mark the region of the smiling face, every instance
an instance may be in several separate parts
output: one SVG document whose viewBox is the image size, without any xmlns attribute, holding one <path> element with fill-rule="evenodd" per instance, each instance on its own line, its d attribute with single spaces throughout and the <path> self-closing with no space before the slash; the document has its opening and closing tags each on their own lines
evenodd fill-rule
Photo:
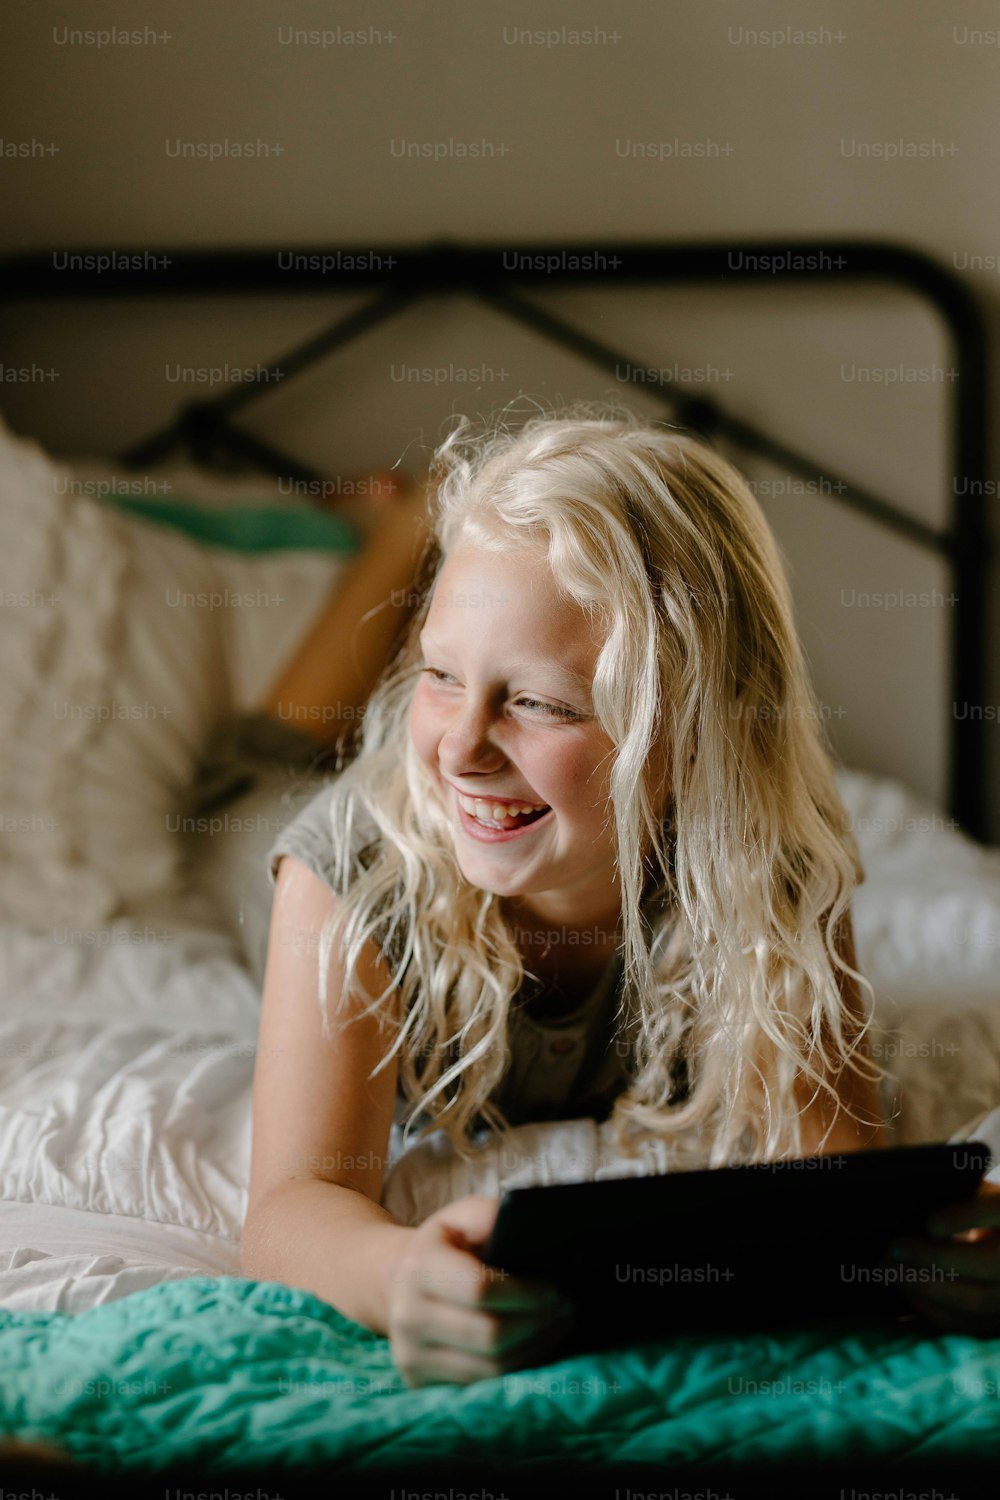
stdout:
<svg viewBox="0 0 1000 1500">
<path fill-rule="evenodd" d="M 463 539 L 446 558 L 438 576 L 421 638 L 424 666 L 411 708 L 410 731 L 415 748 L 434 779 L 452 829 L 457 860 L 465 878 L 540 919 L 580 927 L 593 923 L 615 930 L 620 914 L 614 829 L 609 793 L 614 745 L 594 715 L 590 689 L 602 638 L 598 626 L 577 603 L 560 596 L 548 562 L 536 551 L 491 552 Z M 510 817 L 510 803 L 529 809 Z"/>
</svg>

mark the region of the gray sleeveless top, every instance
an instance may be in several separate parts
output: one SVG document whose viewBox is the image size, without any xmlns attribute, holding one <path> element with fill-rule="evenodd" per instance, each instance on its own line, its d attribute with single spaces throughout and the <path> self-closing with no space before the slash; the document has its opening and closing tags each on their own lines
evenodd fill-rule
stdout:
<svg viewBox="0 0 1000 1500">
<path fill-rule="evenodd" d="M 241 936 L 256 977 L 262 977 L 271 900 L 281 858 L 292 854 L 332 889 L 333 847 L 327 813 L 329 787 L 336 774 L 333 756 L 300 732 L 266 715 L 250 713 L 229 722 L 216 734 L 203 759 L 191 806 L 200 813 L 226 811 L 229 817 L 252 811 L 256 827 L 278 831 L 276 837 L 232 840 L 223 884 L 239 887 Z M 592 991 L 571 1010 L 546 1019 L 538 1013 L 538 1001 L 513 1002 L 507 1023 L 511 1062 L 491 1102 L 512 1125 L 538 1121 L 587 1117 L 605 1120 L 616 1097 L 628 1086 L 631 1049 L 618 1032 L 617 1012 L 621 995 L 622 960 L 616 955 L 605 967 Z M 412 1121 L 418 1128 L 425 1116 L 413 1114 L 400 1089 L 395 1116 L 397 1124 Z M 207 852 L 209 858 L 221 859 L 221 843 L 216 838 Z"/>
<path fill-rule="evenodd" d="M 616 1037 L 616 1012 L 619 1001 L 621 961 L 617 954 L 604 968 L 592 991 L 571 1009 L 554 1018 L 540 1017 L 538 1004 L 513 1002 L 507 1024 L 512 1061 L 490 1103 L 501 1110 L 510 1124 L 581 1117 L 606 1118 L 615 1097 L 627 1084 L 626 1064 L 628 1054 L 622 1041 Z M 333 847 L 328 818 L 329 790 L 322 788 L 276 838 L 268 854 L 270 879 L 274 883 L 281 858 L 292 854 L 333 889 Z M 359 830 L 358 846 L 377 834 L 373 825 L 370 830 Z M 406 1116 L 402 1097 L 397 1108 L 397 1122 Z"/>
</svg>

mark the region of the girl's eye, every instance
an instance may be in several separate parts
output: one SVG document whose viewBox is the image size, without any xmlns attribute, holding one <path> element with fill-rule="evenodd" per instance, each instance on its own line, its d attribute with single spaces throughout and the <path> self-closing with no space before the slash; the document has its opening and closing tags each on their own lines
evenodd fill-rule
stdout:
<svg viewBox="0 0 1000 1500">
<path fill-rule="evenodd" d="M 572 710 L 540 700 L 528 698 L 519 698 L 516 705 L 526 708 L 532 712 L 538 712 L 546 716 L 569 721 L 578 719 L 582 716 Z M 452 683 L 456 680 L 448 673 L 435 667 L 425 666 L 420 668 L 420 672 L 429 676 L 433 682 L 441 684 Z"/>
<path fill-rule="evenodd" d="M 521 698 L 519 702 L 520 706 L 526 707 L 532 710 L 538 710 L 545 714 L 564 719 L 570 720 L 579 717 L 572 710 L 538 700 Z"/>
</svg>

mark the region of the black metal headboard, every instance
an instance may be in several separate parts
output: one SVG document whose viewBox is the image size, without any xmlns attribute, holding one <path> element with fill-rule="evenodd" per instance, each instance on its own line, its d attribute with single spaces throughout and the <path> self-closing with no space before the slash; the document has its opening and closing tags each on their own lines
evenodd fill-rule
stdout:
<svg viewBox="0 0 1000 1500">
<path fill-rule="evenodd" d="M 0 300 L 91 296 L 334 293 L 372 288 L 372 300 L 259 370 L 258 380 L 242 382 L 211 400 L 187 404 L 169 425 L 120 456 L 130 466 L 152 465 L 182 445 L 197 455 L 222 449 L 282 476 L 321 479 L 312 469 L 232 424 L 231 418 L 264 394 L 278 369 L 285 380 L 429 294 L 469 294 L 602 369 L 642 371 L 643 389 L 670 406 L 673 421 L 710 439 L 717 438 L 820 484 L 820 493 L 942 558 L 950 568 L 955 605 L 950 650 L 951 697 L 949 810 L 973 835 L 986 839 L 986 746 L 984 717 L 955 712 L 957 705 L 985 703 L 988 558 L 986 515 L 987 344 L 979 309 L 964 283 L 929 258 L 903 247 L 867 242 L 803 242 L 732 244 L 466 247 L 448 242 L 418 249 L 158 250 L 155 279 L 119 252 L 60 253 L 6 257 L 0 260 Z M 950 334 L 958 377 L 950 386 L 951 473 L 966 482 L 952 485 L 945 528 L 936 529 L 727 411 L 721 403 L 693 393 L 662 375 L 653 381 L 641 362 L 570 325 L 520 294 L 523 288 L 607 285 L 611 267 L 615 286 L 651 286 L 816 283 L 891 283 L 915 293 L 938 310 Z"/>
</svg>

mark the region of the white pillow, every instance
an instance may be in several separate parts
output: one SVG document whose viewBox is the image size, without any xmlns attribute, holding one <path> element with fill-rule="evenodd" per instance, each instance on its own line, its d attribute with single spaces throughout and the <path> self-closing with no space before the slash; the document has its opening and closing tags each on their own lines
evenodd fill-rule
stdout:
<svg viewBox="0 0 1000 1500">
<path fill-rule="evenodd" d="M 191 545 L 206 552 L 218 575 L 224 595 L 222 605 L 209 601 L 204 607 L 218 611 L 232 684 L 233 706 L 237 712 L 255 710 L 307 631 L 350 560 L 348 555 L 293 547 L 255 555 L 203 544 L 189 538 Z M 267 475 L 231 475 L 208 472 L 182 462 L 167 463 L 152 476 L 137 477 L 96 459 L 77 457 L 71 463 L 75 492 L 85 496 L 126 496 L 134 504 L 147 497 L 159 504 L 172 499 L 195 500 L 203 510 L 274 508 L 311 517 L 316 514 L 312 503 L 287 493 L 278 478 Z M 127 523 L 134 511 L 123 511 Z"/>
<path fill-rule="evenodd" d="M 1000 850 L 983 847 L 963 833 L 947 815 L 893 779 L 843 769 L 837 780 L 857 838 L 866 876 L 852 902 L 860 965 L 872 982 L 894 993 L 929 996 L 946 991 L 997 998 L 997 956 L 1000 951 Z"/>
<path fill-rule="evenodd" d="M 229 671 L 232 709 L 239 713 L 257 709 L 319 614 L 350 562 L 350 556 L 320 551 L 284 551 L 252 555 L 214 548 L 211 554 L 228 602 L 218 613 L 223 649 Z"/>
<path fill-rule="evenodd" d="M 70 471 L 50 461 L 33 442 L 16 438 L 0 423 L 0 586 L 4 628 L 0 633 L 0 726 L 6 747 L 0 770 L 0 906 L 8 919 L 41 929 L 94 927 L 181 887 L 184 855 L 175 818 L 207 741 L 220 722 L 254 705 L 310 625 L 345 564 L 340 556 L 291 553 L 245 556 L 204 547 L 179 533 L 74 492 Z M 233 603 L 233 595 L 271 596 L 272 603 Z"/>
<path fill-rule="evenodd" d="M 903 1142 L 942 1141 L 973 1113 L 995 1105 L 1000 1096 L 1000 1013 L 996 958 L 1000 951 L 1000 851 L 983 847 L 963 834 L 946 815 L 894 780 L 855 771 L 840 772 L 840 788 L 857 837 L 866 875 L 852 902 L 859 966 L 874 989 L 873 1055 L 887 1073 L 882 1086 L 883 1106 L 893 1121 L 893 1139 Z"/>
</svg>

